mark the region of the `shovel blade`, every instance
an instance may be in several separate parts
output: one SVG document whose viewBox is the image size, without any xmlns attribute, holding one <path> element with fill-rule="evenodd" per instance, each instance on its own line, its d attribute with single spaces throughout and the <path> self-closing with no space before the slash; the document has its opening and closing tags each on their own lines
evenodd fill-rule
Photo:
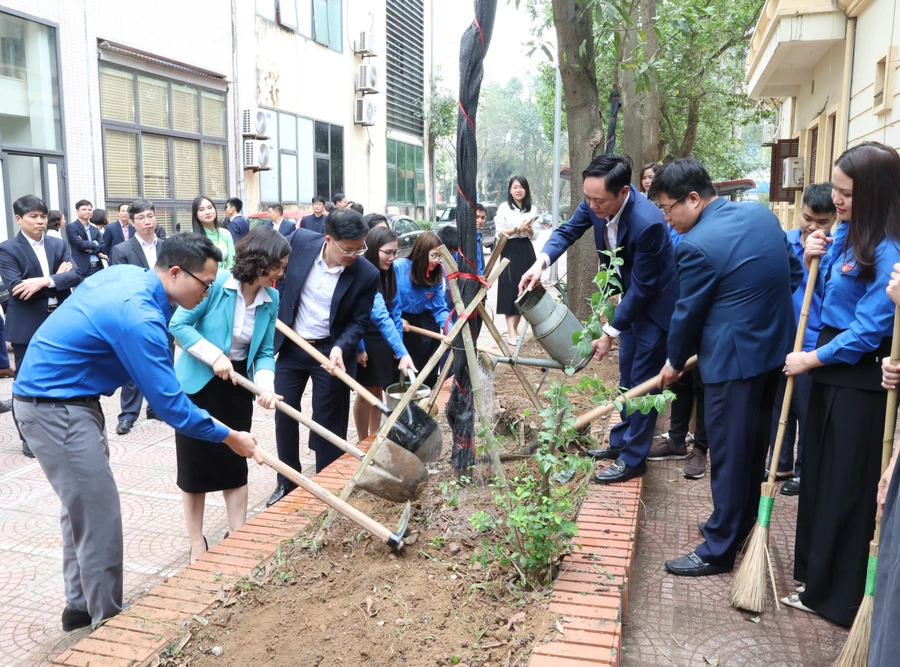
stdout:
<svg viewBox="0 0 900 667">
<path fill-rule="evenodd" d="M 392 502 L 404 502 L 417 498 L 420 487 L 427 478 L 427 471 L 420 458 L 387 439 L 373 457 L 372 464 L 365 469 L 356 485 L 376 496 Z"/>
</svg>

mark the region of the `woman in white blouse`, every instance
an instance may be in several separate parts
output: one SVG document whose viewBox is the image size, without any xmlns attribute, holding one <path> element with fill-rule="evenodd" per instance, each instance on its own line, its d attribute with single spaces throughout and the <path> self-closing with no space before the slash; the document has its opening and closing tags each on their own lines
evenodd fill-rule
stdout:
<svg viewBox="0 0 900 667">
<path fill-rule="evenodd" d="M 532 204 L 530 188 L 526 178 L 516 175 L 509 180 L 507 201 L 499 206 L 494 219 L 497 233 L 507 236 L 508 240 L 501 254 L 502 258 L 508 258 L 510 263 L 499 279 L 496 314 L 506 315 L 507 325 L 507 337 L 510 344 L 515 345 L 518 339 L 518 328 L 521 317 L 514 305 L 518 295 L 518 285 L 522 276 L 536 260 L 532 239 L 537 235 L 532 225 L 538 216 L 538 211 Z"/>
<path fill-rule="evenodd" d="M 219 271 L 216 280 L 208 288 L 208 297 L 192 310 L 178 309 L 170 322 L 170 331 L 185 352 L 176 362 L 175 370 L 185 392 L 193 402 L 230 428 L 250 432 L 253 412 L 253 395 L 236 384 L 236 373 L 250 377 L 265 390 L 257 400 L 262 407 L 272 409 L 279 398 L 274 392 L 274 333 L 279 301 L 279 294 L 272 286 L 284 273 L 290 251 L 289 242 L 273 228 L 260 226 L 239 241 L 235 249 L 234 265 L 230 271 Z M 235 454 L 225 444 L 196 440 L 176 431 L 177 485 L 182 491 L 185 516 L 191 546 L 190 557 L 191 564 L 209 547 L 203 533 L 204 498 L 208 492 L 222 491 L 225 499 L 229 532 L 237 531 L 245 522 L 248 502 L 247 460 Z"/>
</svg>

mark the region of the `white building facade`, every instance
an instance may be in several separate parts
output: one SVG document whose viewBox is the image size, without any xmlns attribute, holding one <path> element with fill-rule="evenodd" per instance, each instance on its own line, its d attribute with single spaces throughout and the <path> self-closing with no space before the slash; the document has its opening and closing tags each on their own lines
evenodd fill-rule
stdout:
<svg viewBox="0 0 900 667">
<path fill-rule="evenodd" d="M 245 200 L 245 214 L 263 210 L 268 203 L 305 210 L 314 194 L 330 197 L 340 190 L 370 211 L 394 211 L 423 216 L 430 178 L 425 149 L 426 124 L 421 110 L 431 65 L 425 45 L 430 32 L 430 12 L 425 0 L 215 0 L 185 2 L 158 0 L 151 4 L 97 0 L 0 0 L 0 241 L 16 233 L 11 203 L 23 194 L 36 194 L 72 220 L 75 201 L 86 199 L 109 210 L 143 196 L 156 204 L 159 219 L 169 230 L 190 228 L 191 202 L 200 193 L 222 206 L 229 196 Z M 268 125 L 262 139 L 245 130 L 242 112 L 262 109 Z M 246 152 L 265 143 L 269 169 L 244 168 L 260 157 Z M 367 54 L 357 54 L 361 32 L 372 42 Z M 360 92 L 360 67 L 365 64 L 367 74 Z M 354 118 L 359 103 L 363 116 Z"/>
</svg>

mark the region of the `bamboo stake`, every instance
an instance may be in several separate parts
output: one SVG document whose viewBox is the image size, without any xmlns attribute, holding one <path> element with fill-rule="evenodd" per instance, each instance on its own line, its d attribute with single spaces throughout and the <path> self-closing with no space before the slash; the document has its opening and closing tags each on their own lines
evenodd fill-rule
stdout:
<svg viewBox="0 0 900 667">
<path fill-rule="evenodd" d="M 842 651 L 835 663 L 835 667 L 864 667 L 868 662 L 868 654 L 874 605 L 874 599 L 881 529 L 881 512 L 877 510 L 874 534 L 870 547 L 864 596 Z M 896 388 L 888 391 L 886 404 L 881 469 L 882 476 L 889 465 L 892 454 L 897 414 L 898 393 Z M 891 350 L 891 364 L 896 366 L 900 361 L 900 305 L 895 310 Z"/>
<path fill-rule="evenodd" d="M 479 303 L 478 307 L 478 311 L 490 333 L 501 350 L 504 356 L 512 358 L 512 354 L 502 336 L 489 316 L 483 304 Z M 511 367 L 525 390 L 527 395 L 538 411 L 542 410 L 543 406 L 533 387 L 529 383 L 522 370 L 517 364 L 513 363 Z"/>
<path fill-rule="evenodd" d="M 489 288 L 483 285 L 475 300 L 467 306 L 444 340 L 415 379 L 409 386 L 400 403 L 382 427 L 376 436 L 365 457 L 351 479 L 346 484 L 339 497 L 343 500 L 347 499 L 355 487 L 362 473 L 371 462 L 405 407 L 413 398 L 426 377 L 435 368 L 444 352 L 450 347 L 451 342 L 465 326 L 465 317 L 474 311 Z M 509 263 L 509 259 L 503 259 L 487 280 L 492 285 Z M 330 511 L 316 538 L 318 540 L 326 528 L 331 524 L 337 513 Z"/>
<path fill-rule="evenodd" d="M 762 485 L 760 502 L 757 521 L 750 536 L 744 557 L 730 588 L 729 595 L 731 604 L 736 607 L 757 613 L 764 613 L 766 604 L 766 568 L 770 558 L 768 543 L 769 528 L 776 489 L 777 464 L 784 440 L 794 386 L 795 379 L 792 375 L 786 381 L 784 396 L 768 479 Z M 795 339 L 793 352 L 801 352 L 812 300 L 817 280 L 820 259 L 816 257 L 811 261 L 808 278 Z M 778 591 L 774 590 L 774 594 L 777 599 Z"/>
<path fill-rule="evenodd" d="M 436 387 L 432 390 L 432 394 L 428 397 L 427 402 L 424 408 L 425 412 L 430 415 L 435 405 L 440 392 L 452 366 L 454 355 L 453 349 L 448 354 L 448 358 L 438 377 Z"/>
<path fill-rule="evenodd" d="M 490 422 L 483 390 L 471 327 L 468 321 L 462 330 L 463 340 L 473 394 L 473 400 L 482 427 L 486 432 L 490 432 L 493 426 Z M 494 474 L 505 487 L 506 481 L 495 439 L 489 439 L 488 451 Z M 465 309 L 459 289 L 457 277 L 448 279 L 455 309 L 462 313 Z M 451 269 L 451 273 L 458 273 L 458 267 L 451 254 L 444 245 L 439 248 L 445 265 Z M 479 297 L 473 300 L 476 308 L 481 305 Z"/>
</svg>

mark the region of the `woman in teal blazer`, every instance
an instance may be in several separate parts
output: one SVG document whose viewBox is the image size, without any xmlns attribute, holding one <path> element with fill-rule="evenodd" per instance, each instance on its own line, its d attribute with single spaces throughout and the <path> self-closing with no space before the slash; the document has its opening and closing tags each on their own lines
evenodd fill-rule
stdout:
<svg viewBox="0 0 900 667">
<path fill-rule="evenodd" d="M 290 249 L 288 241 L 271 227 L 259 227 L 240 240 L 235 249 L 235 261 L 231 271 L 220 271 L 206 298 L 192 310 L 178 309 L 171 320 L 170 331 L 184 351 L 175 363 L 176 374 L 190 399 L 224 424 L 236 430 L 250 431 L 253 411 L 253 395 L 236 384 L 236 373 L 250 377 L 266 391 L 257 400 L 266 409 L 274 408 L 277 397 L 274 393 L 274 333 L 280 295 L 271 285 L 283 275 Z M 202 532 L 206 493 L 222 490 L 226 504 L 229 533 L 245 524 L 248 500 L 246 459 L 237 456 L 226 444 L 196 440 L 176 431 L 177 485 L 182 490 L 185 517 L 191 544 L 191 564 L 209 547 Z"/>
</svg>

